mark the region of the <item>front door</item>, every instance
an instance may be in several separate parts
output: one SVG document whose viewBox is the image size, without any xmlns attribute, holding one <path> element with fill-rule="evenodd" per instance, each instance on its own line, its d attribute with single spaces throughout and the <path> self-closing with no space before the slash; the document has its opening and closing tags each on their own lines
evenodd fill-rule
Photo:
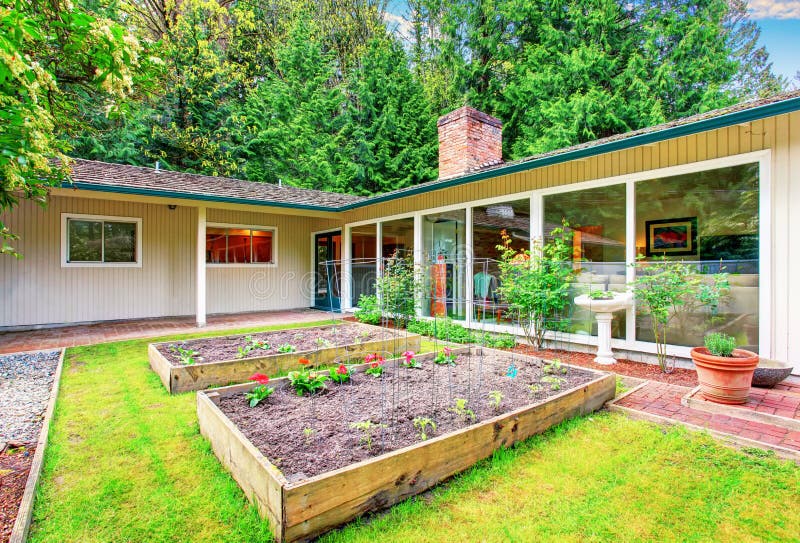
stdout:
<svg viewBox="0 0 800 543">
<path fill-rule="evenodd" d="M 332 232 L 315 235 L 315 275 L 314 306 L 319 309 L 339 311 L 340 307 L 341 246 L 341 232 Z"/>
</svg>

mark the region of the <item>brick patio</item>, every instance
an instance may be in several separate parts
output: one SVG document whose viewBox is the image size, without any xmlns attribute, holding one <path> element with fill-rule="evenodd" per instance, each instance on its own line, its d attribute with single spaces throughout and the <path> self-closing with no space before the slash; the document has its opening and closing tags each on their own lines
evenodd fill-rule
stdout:
<svg viewBox="0 0 800 543">
<path fill-rule="evenodd" d="M 792 376 L 773 390 L 753 388 L 749 402 L 744 406 L 725 406 L 722 413 L 696 409 L 683 404 L 682 399 L 691 392 L 691 388 L 652 381 L 648 381 L 612 402 L 609 407 L 613 410 L 624 412 L 636 418 L 642 418 L 668 424 L 682 424 L 692 429 L 705 429 L 716 436 L 740 446 L 754 446 L 773 450 L 781 456 L 800 461 L 800 431 L 780 425 L 743 418 L 741 410 L 759 412 L 781 410 L 781 414 L 794 421 L 800 421 L 800 377 Z"/>
<path fill-rule="evenodd" d="M 83 325 L 75 325 L 26 331 L 0 332 L 0 354 L 64 347 L 69 347 L 115 341 L 205 331 L 225 330 L 261 326 L 331 320 L 332 313 L 311 309 L 292 310 L 209 316 L 207 326 L 200 328 L 196 327 L 194 317 L 190 316 L 108 322 Z"/>
</svg>

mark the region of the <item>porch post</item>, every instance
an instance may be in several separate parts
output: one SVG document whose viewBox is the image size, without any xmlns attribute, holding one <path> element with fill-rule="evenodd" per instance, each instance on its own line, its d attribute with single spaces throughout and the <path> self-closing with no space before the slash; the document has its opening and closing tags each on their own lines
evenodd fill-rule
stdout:
<svg viewBox="0 0 800 543">
<path fill-rule="evenodd" d="M 206 326 L 206 207 L 198 206 L 197 224 L 196 257 L 196 325 L 200 327 Z"/>
<path fill-rule="evenodd" d="M 346 224 L 342 230 L 342 257 L 340 283 L 340 289 L 341 295 L 340 302 L 342 311 L 351 310 L 354 306 L 351 289 L 352 281 L 352 228 Z"/>
<path fill-rule="evenodd" d="M 468 328 L 472 328 L 474 312 L 474 286 L 473 277 L 475 273 L 474 267 L 473 236 L 473 207 L 467 206 L 465 214 L 465 269 L 464 278 L 465 286 L 466 314 L 465 319 Z"/>
</svg>

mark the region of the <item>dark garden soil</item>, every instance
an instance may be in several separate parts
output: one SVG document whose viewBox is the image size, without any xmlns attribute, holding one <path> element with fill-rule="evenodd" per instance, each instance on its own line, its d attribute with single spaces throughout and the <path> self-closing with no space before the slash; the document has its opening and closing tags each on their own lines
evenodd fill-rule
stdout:
<svg viewBox="0 0 800 543">
<path fill-rule="evenodd" d="M 23 495 L 34 454 L 36 448 L 32 445 L 16 449 L 8 448 L 0 453 L 0 543 L 5 543 L 9 541 Z"/>
<path fill-rule="evenodd" d="M 210 363 L 238 359 L 239 348 L 247 346 L 248 342 L 245 338 L 249 336 L 259 341 L 266 342 L 270 347 L 266 349 L 256 348 L 241 359 L 264 357 L 268 355 L 279 354 L 278 347 L 288 344 L 295 348 L 295 352 L 312 351 L 327 348 L 384 339 L 389 339 L 396 336 L 395 332 L 358 324 L 346 324 L 319 328 L 304 328 L 231 336 L 213 337 L 159 345 L 157 350 L 175 366 L 182 366 L 179 354 L 172 349 L 173 345 L 184 349 L 198 351 L 194 358 L 196 364 Z"/>
<path fill-rule="evenodd" d="M 430 437 L 436 437 L 536 402 L 593 380 L 598 376 L 579 368 L 555 370 L 561 386 L 555 391 L 547 381 L 541 360 L 509 353 L 488 353 L 482 354 L 459 354 L 456 366 L 434 365 L 430 355 L 420 357 L 423 369 L 396 368 L 395 362 L 388 362 L 382 378 L 356 372 L 350 383 L 339 385 L 328 381 L 328 389 L 316 395 L 300 397 L 288 386 L 279 386 L 267 400 L 251 409 L 242 394 L 221 398 L 220 408 L 270 461 L 278 467 L 290 482 L 295 482 L 375 456 L 420 442 L 420 432 L 414 425 L 414 418 L 427 417 L 435 422 L 437 430 L 427 432 Z M 387 426 L 373 430 L 371 450 L 365 442 L 365 433 L 350 425 L 367 420 Z M 466 408 L 474 411 L 475 419 L 455 412 L 456 398 L 467 399 Z M 499 391 L 501 395 L 499 407 L 490 406 L 491 391 Z"/>
<path fill-rule="evenodd" d="M 594 354 L 570 351 L 538 350 L 529 345 L 518 344 L 513 350 L 513 352 L 549 359 L 558 358 L 565 363 L 603 371 L 607 371 L 622 375 L 662 382 L 675 385 L 694 387 L 698 385 L 697 372 L 692 369 L 676 368 L 670 373 L 664 373 L 658 365 L 621 359 L 618 359 L 616 364 L 608 365 L 600 365 L 593 362 Z"/>
</svg>

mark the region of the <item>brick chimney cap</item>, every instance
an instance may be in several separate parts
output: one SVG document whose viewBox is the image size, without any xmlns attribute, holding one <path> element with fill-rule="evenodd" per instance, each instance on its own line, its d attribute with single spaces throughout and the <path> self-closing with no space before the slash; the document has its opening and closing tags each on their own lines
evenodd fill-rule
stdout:
<svg viewBox="0 0 800 543">
<path fill-rule="evenodd" d="M 437 122 L 437 127 L 440 127 L 465 117 L 470 117 L 483 123 L 491 125 L 497 128 L 502 128 L 502 122 L 498 119 L 469 106 L 464 106 L 440 117 Z"/>
</svg>

